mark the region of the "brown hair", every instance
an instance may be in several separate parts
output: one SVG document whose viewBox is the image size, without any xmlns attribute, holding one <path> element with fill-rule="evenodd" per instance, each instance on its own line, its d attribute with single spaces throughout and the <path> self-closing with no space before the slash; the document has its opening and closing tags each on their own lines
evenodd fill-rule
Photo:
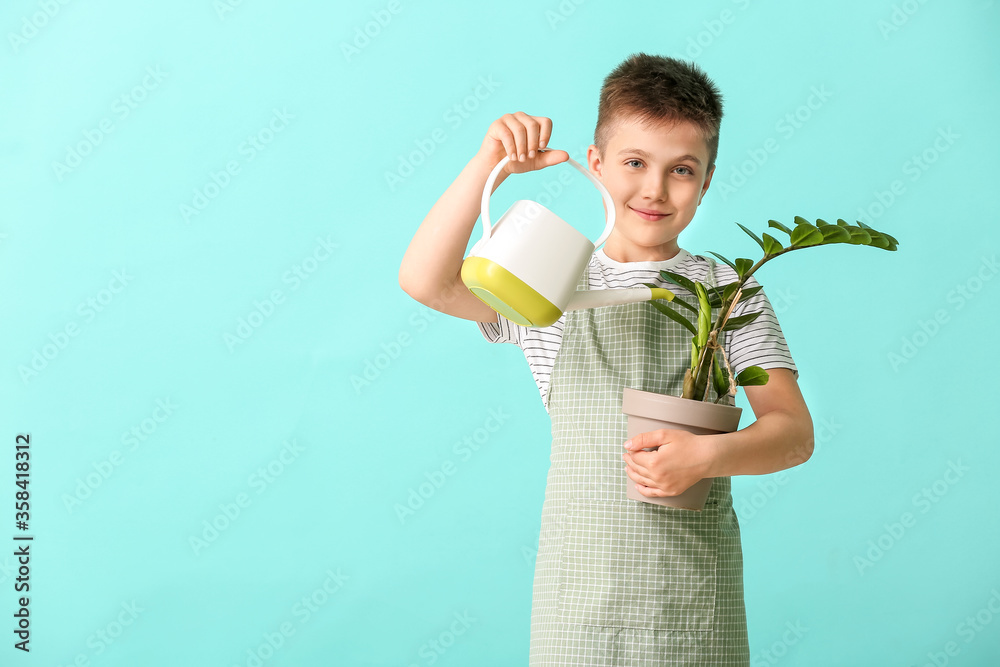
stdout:
<svg viewBox="0 0 1000 667">
<path fill-rule="evenodd" d="M 696 64 L 668 57 L 649 55 L 641 52 L 632 55 L 615 68 L 604 80 L 600 94 L 597 125 L 595 129 L 594 142 L 603 158 L 609 140 L 621 121 L 628 117 L 643 124 L 667 122 L 689 121 L 701 129 L 709 150 L 708 170 L 714 165 L 717 156 L 720 125 L 723 114 L 722 97 L 718 87 Z"/>
</svg>

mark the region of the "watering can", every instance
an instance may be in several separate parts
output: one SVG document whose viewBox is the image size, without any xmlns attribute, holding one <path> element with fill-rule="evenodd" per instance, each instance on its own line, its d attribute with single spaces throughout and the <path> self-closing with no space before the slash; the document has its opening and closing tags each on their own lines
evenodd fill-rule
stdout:
<svg viewBox="0 0 1000 667">
<path fill-rule="evenodd" d="M 614 201 L 605 186 L 586 169 L 571 158 L 567 161 L 590 179 L 602 193 L 607 212 L 606 227 L 597 241 L 593 242 L 540 203 L 528 200 L 516 200 L 494 225 L 490 223 L 489 200 L 496 177 L 510 158 L 506 155 L 492 170 L 485 185 L 482 198 L 483 237 L 473 246 L 461 269 L 462 281 L 475 296 L 509 320 L 526 327 L 548 327 L 568 311 L 660 299 L 673 300 L 674 294 L 665 288 L 643 287 L 576 291 L 576 287 L 595 249 L 605 242 L 613 229 L 616 215 Z"/>
</svg>

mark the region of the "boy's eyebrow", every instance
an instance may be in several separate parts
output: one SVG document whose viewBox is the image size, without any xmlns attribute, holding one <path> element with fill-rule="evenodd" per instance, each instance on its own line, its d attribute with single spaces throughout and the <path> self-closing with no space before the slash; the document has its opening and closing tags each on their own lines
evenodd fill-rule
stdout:
<svg viewBox="0 0 1000 667">
<path fill-rule="evenodd" d="M 647 159 L 652 159 L 653 157 L 650 153 L 638 148 L 625 148 L 618 152 L 619 156 L 629 153 L 636 154 Z M 688 160 L 692 161 L 699 165 L 702 164 L 701 160 L 697 157 L 691 154 L 686 154 L 678 158 L 679 161 Z"/>
</svg>

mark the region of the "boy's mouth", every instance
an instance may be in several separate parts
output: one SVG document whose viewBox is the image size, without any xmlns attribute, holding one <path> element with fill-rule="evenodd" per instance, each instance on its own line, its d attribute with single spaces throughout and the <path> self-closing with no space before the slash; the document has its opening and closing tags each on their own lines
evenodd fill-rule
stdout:
<svg viewBox="0 0 1000 667">
<path fill-rule="evenodd" d="M 670 214 L 639 209 L 629 206 L 629 208 L 635 212 L 640 218 L 650 221 L 655 221 L 660 220 Z"/>
</svg>

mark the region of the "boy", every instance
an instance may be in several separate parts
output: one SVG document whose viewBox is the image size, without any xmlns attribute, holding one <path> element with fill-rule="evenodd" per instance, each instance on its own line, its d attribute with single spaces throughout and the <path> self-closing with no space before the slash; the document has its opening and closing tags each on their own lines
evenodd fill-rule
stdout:
<svg viewBox="0 0 1000 667">
<path fill-rule="evenodd" d="M 730 475 L 771 473 L 805 462 L 813 450 L 812 422 L 796 381 L 797 372 L 773 311 L 762 290 L 733 313 L 764 311 L 753 324 L 730 334 L 724 343 L 735 373 L 753 364 L 770 370 L 768 384 L 744 388 L 757 420 L 735 433 L 703 436 L 675 430 L 648 431 L 625 443 L 626 419 L 620 410 L 623 386 L 680 396 L 683 373 L 690 360 L 690 334 L 644 303 L 568 312 L 553 326 L 534 330 L 509 322 L 462 288 L 460 270 L 489 172 L 506 155 L 512 157 L 496 180 L 566 161 L 568 153 L 544 149 L 551 134 L 552 120 L 516 112 L 492 123 L 479 151 L 428 214 L 404 255 L 399 276 L 401 287 L 421 303 L 441 305 L 444 292 L 454 293 L 442 312 L 475 321 L 488 341 L 517 343 L 523 349 L 552 422 L 553 439 L 533 589 L 530 665 L 749 665 L 749 656 L 743 595 L 741 546 L 730 490 Z M 662 268 L 720 285 L 736 279 L 733 270 L 679 248 L 677 237 L 693 218 L 714 174 L 722 109 L 721 97 L 712 81 L 692 63 L 638 53 L 619 65 L 603 83 L 594 144 L 587 149 L 588 168 L 609 190 L 616 207 L 616 226 L 602 248 L 596 250 L 579 286 L 584 289 L 637 286 L 650 281 L 667 286 L 658 274 Z M 646 497 L 677 495 L 706 476 L 715 478 L 705 509 L 697 513 L 627 499 L 625 484 L 632 483 Z"/>
</svg>

